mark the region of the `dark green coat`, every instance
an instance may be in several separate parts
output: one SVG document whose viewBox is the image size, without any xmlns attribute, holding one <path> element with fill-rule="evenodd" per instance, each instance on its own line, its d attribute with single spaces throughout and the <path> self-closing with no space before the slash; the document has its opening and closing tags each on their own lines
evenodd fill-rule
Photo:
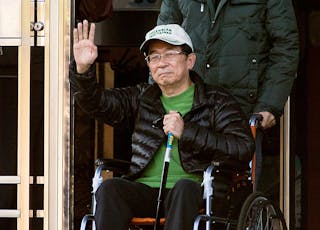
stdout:
<svg viewBox="0 0 320 230">
<path fill-rule="evenodd" d="M 241 104 L 244 111 L 248 116 L 253 112 L 268 111 L 278 116 L 282 113 L 283 107 L 290 93 L 292 85 L 296 75 L 299 51 L 298 33 L 295 16 L 292 5 L 291 0 L 221 0 L 216 9 L 213 0 L 163 0 L 160 14 L 158 18 L 158 24 L 178 23 L 189 33 L 194 45 L 197 61 L 194 70 L 209 84 L 222 86 L 231 92 Z"/>
</svg>

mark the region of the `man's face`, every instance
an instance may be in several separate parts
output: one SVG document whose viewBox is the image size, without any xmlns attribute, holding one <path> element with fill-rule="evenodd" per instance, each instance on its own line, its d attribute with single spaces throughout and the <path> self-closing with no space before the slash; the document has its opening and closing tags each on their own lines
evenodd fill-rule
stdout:
<svg viewBox="0 0 320 230">
<path fill-rule="evenodd" d="M 189 81 L 189 71 L 194 65 L 195 58 L 194 54 L 187 55 L 183 53 L 180 46 L 175 46 L 158 40 L 150 41 L 149 48 L 149 61 L 148 65 L 152 76 L 155 82 L 161 87 L 179 87 Z"/>
</svg>

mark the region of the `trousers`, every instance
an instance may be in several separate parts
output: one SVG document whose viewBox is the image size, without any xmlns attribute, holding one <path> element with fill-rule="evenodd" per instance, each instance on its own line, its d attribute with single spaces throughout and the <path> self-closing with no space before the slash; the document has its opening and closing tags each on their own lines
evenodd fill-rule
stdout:
<svg viewBox="0 0 320 230">
<path fill-rule="evenodd" d="M 112 178 L 104 181 L 100 186 L 96 193 L 97 206 L 96 207 L 95 219 L 97 230 L 128 230 L 129 224 L 132 217 L 155 217 L 157 208 L 158 188 L 152 188 L 144 184 L 120 178 Z M 188 230 L 193 228 L 193 222 L 202 206 L 203 208 L 202 189 L 199 183 L 187 179 L 183 179 L 178 181 L 172 189 L 165 189 L 165 198 L 163 204 L 163 209 L 161 213 L 166 219 L 164 229 L 169 230 Z"/>
</svg>

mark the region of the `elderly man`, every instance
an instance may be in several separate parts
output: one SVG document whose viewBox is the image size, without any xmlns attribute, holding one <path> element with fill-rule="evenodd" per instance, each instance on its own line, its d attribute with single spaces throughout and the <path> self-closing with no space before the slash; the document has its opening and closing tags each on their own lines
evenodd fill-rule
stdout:
<svg viewBox="0 0 320 230">
<path fill-rule="evenodd" d="M 106 89 L 98 88 L 95 75 L 94 62 L 97 56 L 97 48 L 94 44 L 94 37 L 95 25 L 91 24 L 90 28 L 86 20 L 74 30 L 74 61 L 70 66 L 70 80 L 75 99 L 81 108 L 90 115 L 113 126 L 120 125 L 129 129 L 132 134 L 132 159 L 133 164 L 125 177 L 109 179 L 103 182 L 96 193 L 97 205 L 95 217 L 97 229 L 127 230 L 131 219 L 135 216 L 144 217 L 154 216 L 157 208 L 157 199 L 160 183 L 165 145 L 168 133 L 172 133 L 175 138 L 173 143 L 165 193 L 164 210 L 163 214 L 166 218 L 165 229 L 176 230 L 183 230 L 192 229 L 193 222 L 203 204 L 201 186 L 202 172 L 214 161 L 221 161 L 225 166 L 234 165 L 228 170 L 239 171 L 246 170 L 254 150 L 254 143 L 247 121 L 238 104 L 230 95 L 221 89 L 210 86 L 204 84 L 196 73 L 191 71 L 196 59 L 190 37 L 179 25 L 173 24 L 157 26 L 146 34 L 145 40 L 140 47 L 141 51 L 145 54 L 147 63 L 155 83 L 151 85 L 144 82 L 133 87 Z M 229 184 L 232 177 L 225 177 L 224 183 Z"/>
</svg>

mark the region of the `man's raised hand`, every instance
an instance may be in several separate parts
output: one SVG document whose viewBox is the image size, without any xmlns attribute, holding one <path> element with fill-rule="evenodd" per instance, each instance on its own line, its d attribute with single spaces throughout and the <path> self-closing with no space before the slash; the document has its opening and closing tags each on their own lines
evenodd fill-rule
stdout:
<svg viewBox="0 0 320 230">
<path fill-rule="evenodd" d="M 90 29 L 89 28 L 89 24 L 87 20 L 84 20 L 83 23 L 78 23 L 77 28 L 74 29 L 73 34 L 74 41 L 73 50 L 74 57 L 76 64 L 77 72 L 81 74 L 86 72 L 94 62 L 97 57 L 98 54 L 97 47 L 94 43 L 95 29 L 95 24 L 91 22 Z"/>
</svg>

